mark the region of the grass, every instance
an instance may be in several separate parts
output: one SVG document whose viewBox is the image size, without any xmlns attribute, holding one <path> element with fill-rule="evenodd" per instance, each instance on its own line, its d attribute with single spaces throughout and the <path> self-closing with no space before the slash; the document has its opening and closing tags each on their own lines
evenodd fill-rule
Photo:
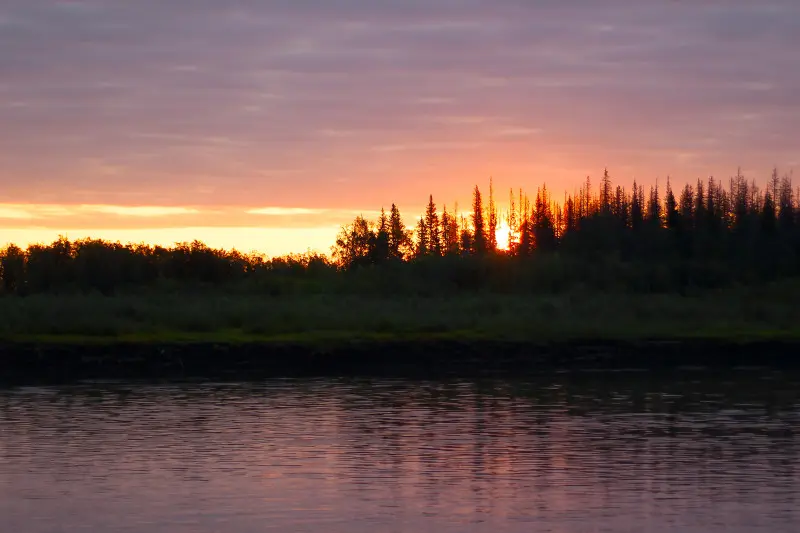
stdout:
<svg viewBox="0 0 800 533">
<path fill-rule="evenodd" d="M 573 291 L 558 294 L 524 295 L 485 293 L 467 293 L 446 297 L 310 294 L 269 296 L 210 290 L 204 293 L 155 292 L 107 297 L 91 294 L 37 295 L 24 298 L 6 296 L 0 299 L 0 341 L 11 342 L 90 344 L 117 342 L 150 343 L 174 342 L 235 344 L 255 342 L 320 345 L 345 342 L 459 340 L 463 341 L 496 340 L 547 342 L 591 340 L 623 340 L 703 338 L 732 341 L 783 339 L 800 340 L 800 281 L 791 280 L 769 285 L 733 288 L 692 295 Z"/>
</svg>

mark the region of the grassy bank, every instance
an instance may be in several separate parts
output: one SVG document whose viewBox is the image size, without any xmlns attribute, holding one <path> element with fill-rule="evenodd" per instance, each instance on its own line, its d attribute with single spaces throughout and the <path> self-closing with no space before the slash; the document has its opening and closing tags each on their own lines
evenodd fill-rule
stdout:
<svg viewBox="0 0 800 533">
<path fill-rule="evenodd" d="M 7 342 L 77 343 L 136 342 L 199 342 L 230 343 L 263 342 L 317 344 L 358 341 L 495 340 L 553 342 L 608 339 L 617 340 L 708 338 L 726 340 L 800 339 L 800 281 L 792 280 L 769 285 L 730 288 L 687 296 L 672 294 L 644 294 L 576 291 L 550 295 L 524 295 L 471 293 L 448 297 L 398 297 L 328 294 L 269 296 L 227 292 L 217 289 L 187 292 L 155 292 L 112 296 L 71 294 L 0 298 L 0 340 Z"/>
</svg>

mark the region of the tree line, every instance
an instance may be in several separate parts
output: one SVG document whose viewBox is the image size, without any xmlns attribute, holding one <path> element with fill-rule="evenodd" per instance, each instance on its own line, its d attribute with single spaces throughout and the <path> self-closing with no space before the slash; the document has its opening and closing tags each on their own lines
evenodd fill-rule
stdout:
<svg viewBox="0 0 800 533">
<path fill-rule="evenodd" d="M 663 191 L 658 183 L 645 192 L 644 187 L 634 181 L 630 190 L 621 185 L 614 186 L 606 169 L 595 192 L 589 178 L 574 194 L 565 194 L 563 202 L 554 201 L 545 185 L 538 188 L 533 199 L 524 191 L 510 191 L 507 224 L 509 229 L 507 250 L 498 251 L 496 236 L 498 217 L 491 182 L 488 202 L 485 206 L 479 187 L 474 187 L 472 205 L 469 214 L 450 214 L 445 206 L 440 215 L 432 196 L 412 232 L 406 229 L 394 204 L 389 218 L 383 213 L 374 223 L 358 216 L 353 223 L 342 228 L 333 251 L 333 257 L 342 269 L 397 259 L 412 260 L 430 256 L 503 254 L 514 257 L 529 257 L 553 252 L 582 257 L 613 254 L 627 260 L 678 258 L 689 259 L 742 259 L 749 257 L 756 263 L 779 261 L 796 268 L 800 232 L 800 192 L 793 189 L 791 175 L 780 176 L 775 168 L 766 187 L 761 188 L 738 172 L 725 186 L 713 177 L 674 190 L 668 177 Z"/>
<path fill-rule="evenodd" d="M 791 177 L 774 170 L 764 187 L 738 173 L 725 183 L 712 177 L 674 190 L 670 179 L 645 189 L 634 181 L 629 189 L 613 182 L 607 169 L 595 189 L 589 178 L 575 191 L 557 202 L 544 184 L 533 195 L 521 190 L 509 192 L 509 208 L 502 218 L 507 231 L 508 248 L 498 249 L 497 234 L 501 224 L 491 180 L 487 199 L 476 184 L 468 212 L 437 206 L 431 194 L 423 213 L 408 227 L 395 203 L 374 221 L 359 216 L 341 228 L 328 257 L 316 253 L 268 259 L 258 255 L 209 248 L 199 241 L 167 247 L 115 243 L 91 239 L 72 242 L 62 237 L 50 245 L 33 245 L 24 250 L 13 245 L 0 252 L 0 286 L 5 294 L 28 294 L 73 288 L 111 293 L 118 289 L 163 283 L 215 285 L 254 280 L 274 290 L 290 280 L 314 278 L 324 284 L 382 279 L 382 285 L 402 279 L 408 284 L 425 283 L 432 287 L 448 284 L 458 289 L 502 286 L 511 291 L 530 287 L 557 289 L 570 285 L 609 285 L 636 290 L 682 290 L 688 287 L 711 287 L 737 282 L 766 281 L 800 274 L 800 191 L 794 189 Z"/>
<path fill-rule="evenodd" d="M 23 295 L 73 289 L 110 294 L 121 288 L 133 288 L 158 284 L 163 286 L 193 284 L 216 285 L 249 280 L 290 278 L 329 270 L 333 267 L 327 258 L 318 254 L 298 254 L 268 259 L 258 254 L 244 254 L 235 250 L 214 249 L 197 240 L 190 243 L 178 243 L 172 247 L 152 246 L 145 244 L 125 244 L 96 239 L 86 239 L 74 241 L 61 237 L 50 245 L 34 244 L 24 250 L 13 244 L 0 253 L 0 288 L 4 294 Z"/>
</svg>

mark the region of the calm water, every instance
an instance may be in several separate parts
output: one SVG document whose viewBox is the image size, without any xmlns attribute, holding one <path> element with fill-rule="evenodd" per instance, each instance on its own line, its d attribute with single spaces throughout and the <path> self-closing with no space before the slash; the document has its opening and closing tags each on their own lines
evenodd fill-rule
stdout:
<svg viewBox="0 0 800 533">
<path fill-rule="evenodd" d="M 254 384 L 189 384 L 164 386 L 96 383 L 64 388 L 23 388 L 0 390 L 0 532 L 257 532 L 261 531 L 380 532 L 681 531 L 795 531 L 800 515 L 798 378 L 742 371 L 723 378 L 691 373 L 657 381 L 643 374 L 561 375 L 536 381 L 436 382 L 369 380 L 276 381 Z"/>
</svg>

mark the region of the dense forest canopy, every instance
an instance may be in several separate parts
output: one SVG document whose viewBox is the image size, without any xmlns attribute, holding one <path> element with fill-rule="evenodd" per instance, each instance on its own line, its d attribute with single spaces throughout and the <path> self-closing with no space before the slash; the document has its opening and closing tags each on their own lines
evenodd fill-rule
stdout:
<svg viewBox="0 0 800 533">
<path fill-rule="evenodd" d="M 270 259 L 257 255 L 209 248 L 201 242 L 181 243 L 169 248 L 89 239 L 73 242 L 62 238 L 49 245 L 31 245 L 25 250 L 11 244 L 0 255 L 1 292 L 20 295 L 61 290 L 99 291 L 108 294 L 121 289 L 163 284 L 243 284 L 253 290 L 265 289 L 276 295 L 299 285 L 317 290 L 344 284 L 369 290 L 420 290 L 424 292 L 480 288 L 515 291 L 564 289 L 573 286 L 652 291 L 673 291 L 770 280 L 800 274 L 800 192 L 794 189 L 791 177 L 775 171 L 761 188 L 739 172 L 726 183 L 712 178 L 675 188 L 670 180 L 645 189 L 634 181 L 630 188 L 614 183 L 607 169 L 595 188 L 588 177 L 578 190 L 557 202 L 545 185 L 536 189 L 536 194 L 510 190 L 508 213 L 500 221 L 492 183 L 486 196 L 475 185 L 472 204 L 467 213 L 438 206 L 431 195 L 421 216 L 408 226 L 395 204 L 373 221 L 360 216 L 340 230 L 329 256 L 317 254 L 293 255 Z M 500 224 L 508 228 L 507 249 L 499 249 L 497 235 Z"/>
</svg>

